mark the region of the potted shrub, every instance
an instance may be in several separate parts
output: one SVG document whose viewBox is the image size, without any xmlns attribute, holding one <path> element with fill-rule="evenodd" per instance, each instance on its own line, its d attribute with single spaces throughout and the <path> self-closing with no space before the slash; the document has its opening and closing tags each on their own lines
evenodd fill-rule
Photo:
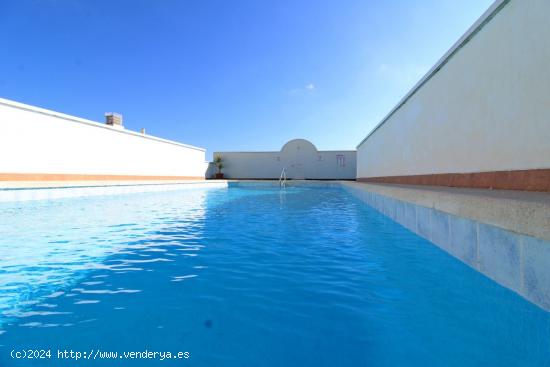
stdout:
<svg viewBox="0 0 550 367">
<path fill-rule="evenodd" d="M 217 173 L 215 174 L 215 178 L 218 179 L 222 179 L 224 178 L 224 174 L 222 172 L 222 168 L 223 170 L 224 166 L 221 155 L 220 154 L 216 154 L 214 158 L 214 163 L 217 169 Z"/>
</svg>

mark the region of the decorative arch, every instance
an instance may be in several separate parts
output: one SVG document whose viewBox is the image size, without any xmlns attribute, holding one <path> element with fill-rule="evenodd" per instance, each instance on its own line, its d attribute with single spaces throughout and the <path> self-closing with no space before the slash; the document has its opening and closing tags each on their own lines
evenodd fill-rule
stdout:
<svg viewBox="0 0 550 367">
<path fill-rule="evenodd" d="M 281 149 L 281 153 L 283 153 L 287 151 L 292 151 L 300 149 L 308 150 L 317 153 L 318 151 L 315 145 L 308 140 L 304 139 L 293 139 L 285 143 Z"/>
<path fill-rule="evenodd" d="M 310 177 L 315 169 L 314 165 L 320 155 L 315 145 L 306 139 L 293 139 L 282 146 L 281 150 L 279 160 L 285 169 L 289 178 L 300 179 L 304 179 Z"/>
</svg>

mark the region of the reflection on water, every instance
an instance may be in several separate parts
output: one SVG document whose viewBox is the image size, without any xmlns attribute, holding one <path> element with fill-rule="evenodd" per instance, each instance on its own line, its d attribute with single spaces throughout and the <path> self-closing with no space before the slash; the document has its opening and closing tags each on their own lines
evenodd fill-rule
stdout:
<svg viewBox="0 0 550 367">
<path fill-rule="evenodd" d="M 200 240 L 207 192 L 203 189 L 173 193 L 157 193 L 58 200 L 17 203 L 0 203 L 0 325 L 11 317 L 26 317 L 34 315 L 53 315 L 53 311 L 25 312 L 27 306 L 36 305 L 47 308 L 54 308 L 46 301 L 65 294 L 56 290 L 75 283 L 89 272 L 95 270 L 106 270 L 116 273 L 144 270 L 140 265 L 153 262 L 170 262 L 175 254 L 168 251 L 199 251 L 202 245 L 187 242 Z M 101 281 L 81 283 L 83 285 L 100 287 L 96 289 L 76 288 L 72 290 L 73 296 L 108 293 L 115 294 L 140 292 L 132 289 L 107 289 Z M 74 304 L 86 304 L 98 302 L 92 299 L 83 299 Z M 138 255 L 139 258 L 120 257 L 109 259 L 114 254 L 121 255 Z M 181 244 L 177 239 L 187 240 Z M 173 206 L 175 200 L 179 205 Z"/>
</svg>

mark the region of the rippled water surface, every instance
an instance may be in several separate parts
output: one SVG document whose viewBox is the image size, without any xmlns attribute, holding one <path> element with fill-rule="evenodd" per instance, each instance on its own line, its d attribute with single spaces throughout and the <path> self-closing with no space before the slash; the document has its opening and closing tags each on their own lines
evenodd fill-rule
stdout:
<svg viewBox="0 0 550 367">
<path fill-rule="evenodd" d="M 338 189 L 300 188 L 229 188 L 0 204 L 0 366 L 141 366 L 164 365 L 265 367 L 278 366 L 550 366 L 550 315 L 474 271 L 427 242 Z M 79 351 L 151 351 L 190 352 L 188 360 L 112 360 L 78 361 L 57 359 L 57 349 Z M 14 360 L 9 356 L 13 349 L 51 349 L 52 359 Z"/>
</svg>

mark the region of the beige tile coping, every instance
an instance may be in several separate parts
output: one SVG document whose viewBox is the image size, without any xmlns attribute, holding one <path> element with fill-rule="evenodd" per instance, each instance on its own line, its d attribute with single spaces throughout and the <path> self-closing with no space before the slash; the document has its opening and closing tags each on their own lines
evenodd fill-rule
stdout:
<svg viewBox="0 0 550 367">
<path fill-rule="evenodd" d="M 427 186 L 400 185 L 390 184 L 377 184 L 341 181 L 341 185 L 346 185 L 411 203 L 495 226 L 513 232 L 547 240 L 550 240 L 550 193 L 516 191 L 508 190 L 470 189 Z"/>
</svg>

